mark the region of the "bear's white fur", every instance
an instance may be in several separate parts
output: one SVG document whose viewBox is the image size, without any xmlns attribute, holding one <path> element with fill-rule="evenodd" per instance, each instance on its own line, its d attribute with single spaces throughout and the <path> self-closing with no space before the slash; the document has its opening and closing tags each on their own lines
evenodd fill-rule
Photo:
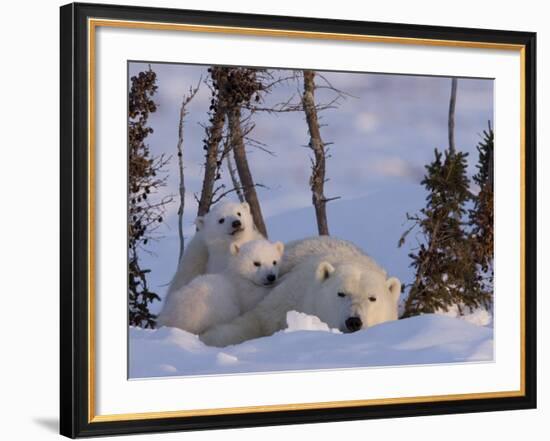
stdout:
<svg viewBox="0 0 550 441">
<path fill-rule="evenodd" d="M 313 256 L 325 256 L 329 259 L 340 259 L 341 255 L 348 259 L 355 257 L 361 258 L 368 266 L 380 271 L 384 271 L 376 263 L 373 259 L 369 258 L 362 250 L 351 242 L 327 236 L 316 236 L 299 240 L 291 241 L 285 245 L 285 252 L 281 269 L 279 274 L 283 275 L 291 271 L 293 268 L 304 260 Z"/>
<path fill-rule="evenodd" d="M 328 237 L 316 237 L 290 243 L 287 247 L 281 270 L 288 273 L 282 276 L 278 285 L 253 309 L 229 323 L 217 325 L 199 337 L 207 344 L 214 346 L 226 346 L 254 338 L 270 335 L 286 327 L 286 313 L 294 310 L 318 317 L 332 328 L 337 328 L 344 332 L 351 332 L 391 320 L 397 319 L 398 301 L 402 285 L 396 277 L 388 278 L 386 272 L 372 259 L 351 243 Z"/>
<path fill-rule="evenodd" d="M 216 205 L 206 215 L 197 217 L 196 222 L 198 230 L 187 246 L 168 289 L 165 304 L 166 305 L 173 293 L 187 284 L 196 277 L 203 274 L 219 273 L 225 269 L 230 255 L 230 244 L 234 242 L 238 245 L 257 239 L 265 239 L 255 228 L 248 203 L 236 203 L 227 201 Z M 235 221 L 239 221 L 241 225 L 237 227 L 232 226 Z"/>
<path fill-rule="evenodd" d="M 224 271 L 217 274 L 207 274 L 196 277 L 189 283 L 172 293 L 159 316 L 159 325 L 175 327 L 197 334 L 202 333 L 214 325 L 227 322 L 256 306 L 267 294 L 277 279 L 284 246 L 281 242 L 271 243 L 266 240 L 254 240 L 241 245 L 234 241 L 229 247 L 231 255 Z"/>
</svg>

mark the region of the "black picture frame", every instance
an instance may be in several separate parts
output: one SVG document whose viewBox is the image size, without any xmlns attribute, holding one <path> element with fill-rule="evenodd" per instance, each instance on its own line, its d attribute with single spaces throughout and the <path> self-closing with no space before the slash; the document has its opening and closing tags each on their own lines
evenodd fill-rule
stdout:
<svg viewBox="0 0 550 441">
<path fill-rule="evenodd" d="M 60 8 L 60 197 L 60 269 L 60 433 L 70 438 L 119 434 L 244 427 L 428 415 L 536 408 L 536 89 L 536 33 L 527 32 L 352 21 L 153 8 L 73 3 Z M 369 35 L 448 41 L 475 42 L 522 45 L 524 52 L 524 112 L 525 157 L 524 232 L 525 244 L 523 288 L 525 292 L 524 343 L 524 395 L 518 396 L 360 406 L 213 415 L 108 421 L 93 421 L 89 407 L 89 368 L 88 233 L 89 229 L 88 196 L 88 84 L 87 21 L 89 17 L 130 21 L 164 22 L 342 34 Z"/>
</svg>

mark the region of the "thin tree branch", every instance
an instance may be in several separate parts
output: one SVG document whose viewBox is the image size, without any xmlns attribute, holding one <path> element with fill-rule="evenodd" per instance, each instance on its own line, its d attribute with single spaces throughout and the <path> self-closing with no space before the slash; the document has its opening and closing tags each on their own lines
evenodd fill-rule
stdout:
<svg viewBox="0 0 550 441">
<path fill-rule="evenodd" d="M 194 89 L 190 88 L 188 96 L 183 97 L 180 109 L 178 132 L 177 150 L 179 174 L 179 190 L 180 204 L 178 210 L 178 225 L 179 247 L 179 253 L 178 262 L 181 261 L 184 252 L 185 242 L 183 231 L 183 218 L 185 206 L 185 191 L 184 166 L 183 156 L 184 136 L 184 120 L 187 113 L 186 107 L 195 96 L 199 89 L 202 80 L 202 76 L 199 80 L 197 85 Z"/>
<path fill-rule="evenodd" d="M 455 124 L 455 112 L 456 102 L 457 82 L 457 78 L 453 76 L 451 84 L 451 92 L 449 105 L 448 126 L 449 149 L 450 153 L 454 154 L 456 150 L 455 149 L 455 138 L 454 134 Z"/>
</svg>

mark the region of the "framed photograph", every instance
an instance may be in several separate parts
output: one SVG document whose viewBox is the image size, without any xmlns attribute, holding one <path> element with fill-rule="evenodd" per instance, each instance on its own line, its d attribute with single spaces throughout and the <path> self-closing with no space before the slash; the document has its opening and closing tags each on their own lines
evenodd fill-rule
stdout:
<svg viewBox="0 0 550 441">
<path fill-rule="evenodd" d="M 535 134 L 536 38 L 535 33 L 89 4 L 71 4 L 61 7 L 61 434 L 71 437 L 222 428 L 534 408 L 536 404 L 536 181 Z"/>
</svg>

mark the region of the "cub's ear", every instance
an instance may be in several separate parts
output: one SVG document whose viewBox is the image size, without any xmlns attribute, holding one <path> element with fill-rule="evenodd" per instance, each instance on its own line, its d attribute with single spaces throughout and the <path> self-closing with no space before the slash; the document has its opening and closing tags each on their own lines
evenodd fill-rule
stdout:
<svg viewBox="0 0 550 441">
<path fill-rule="evenodd" d="M 281 242 L 279 241 L 274 244 L 277 250 L 282 257 L 284 250 L 284 244 Z"/>
<path fill-rule="evenodd" d="M 397 302 L 401 293 L 401 282 L 395 277 L 391 277 L 386 281 L 386 285 L 389 291 L 392 298 L 395 302 Z"/>
<path fill-rule="evenodd" d="M 240 251 L 240 246 L 236 243 L 238 242 L 234 242 L 230 244 L 230 253 L 233 255 L 237 255 Z"/>
<path fill-rule="evenodd" d="M 324 261 L 319 264 L 317 269 L 316 272 L 316 279 L 322 282 L 323 282 L 328 279 L 335 270 L 333 266 L 329 263 L 325 261 Z"/>
<path fill-rule="evenodd" d="M 203 216 L 198 216 L 195 221 L 195 224 L 197 228 L 199 231 L 203 228 L 205 220 Z"/>
<path fill-rule="evenodd" d="M 250 207 L 248 203 L 246 202 L 242 202 L 244 203 L 241 203 L 242 208 L 248 212 L 250 212 Z"/>
</svg>

